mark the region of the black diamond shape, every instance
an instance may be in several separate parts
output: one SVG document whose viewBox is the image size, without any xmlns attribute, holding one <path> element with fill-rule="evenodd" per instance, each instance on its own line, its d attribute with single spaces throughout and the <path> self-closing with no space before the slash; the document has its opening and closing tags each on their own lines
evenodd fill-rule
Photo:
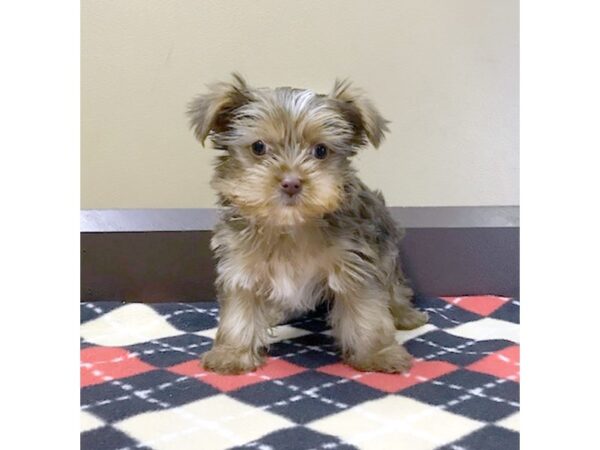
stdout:
<svg viewBox="0 0 600 450">
<path fill-rule="evenodd" d="M 220 391 L 208 384 L 200 382 L 195 378 L 176 374 L 166 371 L 149 372 L 149 378 L 153 378 L 153 380 L 147 379 L 143 381 L 151 386 L 157 386 L 151 396 L 155 399 L 167 403 L 173 406 L 180 406 L 201 399 L 215 395 L 220 394 Z"/>
<path fill-rule="evenodd" d="M 352 407 L 363 403 L 369 401 L 384 397 L 388 394 L 381 391 L 362 384 L 352 380 L 345 379 L 337 383 L 335 381 L 332 387 L 323 387 L 318 392 L 321 396 L 332 400 L 339 404 L 345 404 Z"/>
<path fill-rule="evenodd" d="M 493 376 L 462 370 L 454 372 L 433 380 L 416 385 L 401 391 L 399 395 L 411 398 L 436 406 L 443 406 L 448 411 L 481 421 L 493 422 L 504 418 L 518 410 L 519 387 L 517 383 L 506 380 L 499 380 Z M 484 387 L 488 384 L 493 384 L 493 387 Z M 468 392 L 472 389 L 476 392 Z M 482 395 L 477 395 L 478 391 Z"/>
<path fill-rule="evenodd" d="M 292 327 L 303 329 L 317 333 L 325 331 L 331 328 L 325 317 L 310 317 L 306 318 L 298 319 L 289 323 Z"/>
<path fill-rule="evenodd" d="M 271 381 L 245 387 L 229 394 L 230 396 L 249 404 L 262 407 L 268 405 L 268 411 L 281 415 L 297 423 L 303 424 L 344 409 L 336 407 L 333 403 L 328 404 L 318 399 L 307 396 L 300 390 L 295 391 L 286 386 L 291 385 L 285 379 L 285 385 L 277 384 Z"/>
<path fill-rule="evenodd" d="M 181 331 L 190 332 L 195 332 L 210 329 L 216 327 L 218 323 L 218 310 L 216 302 L 204 302 L 195 304 L 179 303 L 158 303 L 149 305 L 162 316 L 165 317 L 169 324 Z"/>
<path fill-rule="evenodd" d="M 277 343 L 272 346 L 269 352 L 270 356 L 278 356 L 288 362 L 309 368 L 316 368 L 340 361 L 340 357 L 337 353 L 337 348 L 332 337 L 327 335 L 316 333 Z"/>
<path fill-rule="evenodd" d="M 318 306 L 315 310 L 290 320 L 286 323 L 294 327 L 318 333 L 328 330 L 330 327 L 327 319 L 330 306 L 326 301 Z"/>
<path fill-rule="evenodd" d="M 515 304 L 513 300 L 509 300 L 492 314 L 491 313 L 490 317 L 497 319 L 519 324 L 520 319 L 520 310 L 519 305 Z"/>
<path fill-rule="evenodd" d="M 468 450 L 519 450 L 519 433 L 495 426 L 489 425 L 485 427 L 475 431 L 465 437 L 439 449 L 440 450 L 453 450 L 458 447 Z"/>
<path fill-rule="evenodd" d="M 290 384 L 274 383 L 274 380 L 271 380 L 243 387 L 228 393 L 228 396 L 239 400 L 250 405 L 259 407 L 272 405 L 277 402 L 286 401 L 290 398 L 299 394 L 299 389 L 295 391 L 287 387 Z"/>
<path fill-rule="evenodd" d="M 335 401 L 328 402 L 320 400 L 304 393 L 299 387 L 290 382 L 288 378 L 281 380 L 274 380 L 245 387 L 234 392 L 230 392 L 228 395 L 250 405 L 261 407 L 266 407 L 269 411 L 283 416 L 297 423 L 303 424 L 341 410 L 346 409 L 335 405 Z"/>
<path fill-rule="evenodd" d="M 335 383 L 345 379 L 344 378 L 320 372 L 311 370 L 285 378 L 286 384 L 295 386 L 302 390 L 309 390 L 323 385 L 327 383 Z M 332 387 L 327 386 L 323 389 L 328 389 Z"/>
<path fill-rule="evenodd" d="M 297 386 L 303 391 L 311 390 L 316 387 L 320 387 L 316 394 L 329 399 L 337 403 L 344 404 L 350 406 L 354 406 L 386 395 L 387 394 L 378 390 L 352 380 L 336 376 L 315 371 L 310 371 L 295 375 L 285 379 L 286 384 Z"/>
<path fill-rule="evenodd" d="M 99 428 L 81 433 L 80 440 L 80 446 L 81 450 L 114 450 L 129 447 L 134 447 L 139 443 L 124 433 L 110 426 L 104 426 Z M 147 445 L 142 447 L 135 447 L 141 449 L 148 449 Z"/>
<path fill-rule="evenodd" d="M 299 424 L 304 424 L 346 409 L 338 407 L 333 404 L 326 403 L 318 398 L 304 396 L 296 401 L 296 397 L 292 397 L 285 405 L 275 405 L 270 411 L 283 416 Z"/>
<path fill-rule="evenodd" d="M 126 347 L 128 351 L 139 353 L 138 358 L 156 367 L 170 367 L 188 361 L 198 359 L 201 354 L 210 349 L 212 340 L 209 338 L 192 334 L 183 334 L 185 335 L 174 336 L 137 344 Z"/>
<path fill-rule="evenodd" d="M 89 386 L 81 390 L 81 402 L 85 409 L 111 423 L 145 412 L 164 409 L 168 407 L 177 406 L 220 393 L 210 385 L 197 382 L 197 380 L 162 370 L 155 370 L 119 380 L 115 382 L 109 382 L 99 385 Z"/>
<path fill-rule="evenodd" d="M 449 328 L 457 326 L 463 323 L 481 319 L 480 315 L 471 312 L 458 307 L 456 307 L 441 299 L 437 298 L 421 297 L 416 297 L 415 304 L 418 309 L 425 311 L 429 314 L 429 323 L 439 328 Z"/>
<path fill-rule="evenodd" d="M 298 423 L 305 423 L 368 401 L 381 397 L 386 394 L 379 391 L 351 380 L 313 371 L 308 371 L 284 379 L 271 381 L 245 387 L 228 395 L 249 404 L 260 407 L 269 405 L 269 410 L 275 413 L 280 414 Z"/>
<path fill-rule="evenodd" d="M 274 449 L 303 450 L 317 448 L 321 449 L 330 448 L 337 450 L 355 450 L 356 447 L 341 442 L 339 438 L 300 426 L 274 431 L 252 442 L 242 446 L 232 448 L 231 450 L 239 450 L 251 448 L 260 448 L 261 445 Z"/>
<path fill-rule="evenodd" d="M 90 412 L 100 417 L 105 421 L 111 423 L 148 411 L 162 409 L 157 405 L 152 405 L 147 401 L 133 395 L 132 391 L 126 391 L 113 382 L 90 386 L 81 389 L 80 399 L 83 410 Z"/>
<path fill-rule="evenodd" d="M 476 342 L 472 340 L 453 335 L 441 330 L 434 330 L 412 339 L 405 343 L 407 349 L 413 356 L 427 360 L 446 361 L 459 366 L 466 366 L 487 356 L 487 352 L 495 352 L 513 344 L 505 340 L 491 340 Z"/>
</svg>

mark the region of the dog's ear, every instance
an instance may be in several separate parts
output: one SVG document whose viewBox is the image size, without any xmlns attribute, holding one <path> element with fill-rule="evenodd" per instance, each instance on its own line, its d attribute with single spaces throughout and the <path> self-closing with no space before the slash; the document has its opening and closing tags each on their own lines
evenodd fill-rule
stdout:
<svg viewBox="0 0 600 450">
<path fill-rule="evenodd" d="M 356 142 L 360 144 L 365 144 L 365 136 L 376 149 L 383 140 L 386 132 L 389 132 L 388 123 L 381 115 L 360 89 L 353 87 L 350 81 L 337 79 L 335 83 L 333 90 L 329 96 L 335 100 L 338 107 L 344 116 L 350 123 L 354 129 L 356 134 Z"/>
<path fill-rule="evenodd" d="M 250 101 L 251 97 L 250 91 L 244 79 L 239 74 L 233 73 L 233 81 L 228 83 L 224 82 L 211 85 L 208 93 L 197 97 L 189 104 L 187 113 L 190 118 L 190 124 L 198 140 L 204 145 L 204 141 L 211 131 L 218 133 L 226 130 L 232 117 L 233 113 L 236 109 Z"/>
</svg>

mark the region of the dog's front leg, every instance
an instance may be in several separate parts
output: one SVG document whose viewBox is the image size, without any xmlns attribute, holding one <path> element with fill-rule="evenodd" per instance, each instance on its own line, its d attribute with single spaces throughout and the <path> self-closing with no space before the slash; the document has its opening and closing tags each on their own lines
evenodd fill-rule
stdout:
<svg viewBox="0 0 600 450">
<path fill-rule="evenodd" d="M 212 349 L 202 356 L 203 368 L 223 374 L 238 374 L 253 371 L 265 363 L 264 348 L 267 343 L 267 330 L 268 326 L 263 307 L 255 295 L 247 290 L 236 289 L 220 293 L 220 319 L 216 338 Z"/>
<path fill-rule="evenodd" d="M 395 331 L 394 320 L 389 308 L 389 293 L 375 285 L 358 288 L 336 294 L 331 312 L 331 321 L 334 333 L 341 347 L 344 360 L 350 365 L 358 370 L 394 373 L 408 370 L 411 366 L 412 358 L 405 348 L 395 341 Z"/>
</svg>

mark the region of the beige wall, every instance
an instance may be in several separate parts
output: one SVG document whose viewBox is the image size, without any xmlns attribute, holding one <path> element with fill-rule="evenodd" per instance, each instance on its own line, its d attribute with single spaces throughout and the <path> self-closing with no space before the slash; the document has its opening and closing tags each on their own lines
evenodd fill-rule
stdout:
<svg viewBox="0 0 600 450">
<path fill-rule="evenodd" d="M 209 82 L 226 78 L 232 70 L 241 71 L 251 84 L 259 86 L 290 85 L 328 92 L 337 76 L 349 76 L 366 89 L 385 117 L 391 120 L 392 134 L 379 150 L 365 150 L 356 161 L 363 179 L 371 186 L 382 189 L 391 206 L 486 205 L 518 205 L 518 0 L 433 0 L 339 1 L 309 0 L 214 1 L 200 0 L 82 0 L 81 93 L 81 140 L 82 208 L 141 208 L 212 207 L 214 198 L 208 184 L 214 151 L 201 148 L 187 128 L 186 103 Z"/>
</svg>

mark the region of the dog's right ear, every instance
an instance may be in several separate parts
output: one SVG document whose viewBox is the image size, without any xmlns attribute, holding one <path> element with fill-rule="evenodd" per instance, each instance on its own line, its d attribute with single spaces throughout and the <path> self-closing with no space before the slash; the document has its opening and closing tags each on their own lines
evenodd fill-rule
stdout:
<svg viewBox="0 0 600 450">
<path fill-rule="evenodd" d="M 209 93 L 199 96 L 192 101 L 189 105 L 187 113 L 190 118 L 190 124 L 196 137 L 204 147 L 204 142 L 211 131 L 216 133 L 224 131 L 227 129 L 233 113 L 236 109 L 250 101 L 251 97 L 248 87 L 244 79 L 239 74 L 233 73 L 233 82 L 227 83 L 219 83 L 211 85 Z"/>
</svg>

